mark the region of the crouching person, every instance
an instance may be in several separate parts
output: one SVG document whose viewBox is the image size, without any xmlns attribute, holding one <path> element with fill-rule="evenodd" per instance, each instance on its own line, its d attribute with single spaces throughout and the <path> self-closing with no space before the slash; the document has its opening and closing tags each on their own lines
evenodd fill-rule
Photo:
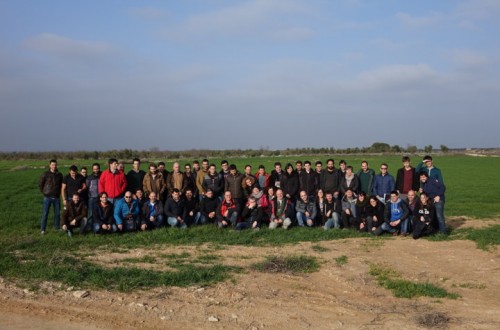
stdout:
<svg viewBox="0 0 500 330">
<path fill-rule="evenodd" d="M 341 201 L 337 198 L 334 197 L 333 192 L 327 190 L 326 196 L 324 220 L 325 224 L 324 225 L 324 229 L 327 230 L 331 228 L 340 228 L 340 217 L 342 212 L 342 208 Z"/>
<path fill-rule="evenodd" d="M 80 201 L 80 197 L 78 193 L 75 193 L 72 195 L 72 199 L 70 203 L 66 205 L 66 207 L 63 213 L 63 224 L 62 229 L 66 231 L 69 237 L 71 237 L 73 233 L 72 230 L 75 228 L 79 228 L 80 234 L 85 234 L 85 230 L 87 223 L 87 208 L 84 202 Z"/>
<path fill-rule="evenodd" d="M 167 223 L 172 227 L 178 227 L 182 229 L 186 229 L 187 225 L 185 221 L 186 215 L 186 210 L 184 205 L 184 201 L 180 198 L 180 190 L 175 187 L 172 191 L 171 196 L 167 200 L 165 206 L 165 214 L 167 217 Z"/>
<path fill-rule="evenodd" d="M 149 196 L 149 201 L 145 203 L 142 208 L 142 216 L 140 228 L 142 231 L 149 230 L 162 227 L 164 224 L 164 218 L 163 211 L 164 213 L 163 204 L 157 198 L 156 192 L 150 192 L 148 198 Z"/>
<path fill-rule="evenodd" d="M 108 201 L 108 197 L 107 193 L 103 192 L 98 194 L 98 202 L 95 204 L 92 215 L 93 219 L 93 225 L 92 223 L 94 233 L 98 234 L 105 233 L 111 233 L 117 231 L 117 227 L 114 220 L 113 213 L 113 205 Z"/>
<path fill-rule="evenodd" d="M 281 225 L 286 230 L 292 223 L 293 207 L 289 199 L 285 197 L 282 189 L 277 189 L 276 194 L 276 198 L 272 199 L 271 204 L 271 214 L 270 218 L 269 229 L 274 229 Z"/>
<path fill-rule="evenodd" d="M 232 199 L 232 195 L 230 191 L 226 191 L 224 194 L 224 199 L 219 206 L 217 210 L 217 222 L 218 228 L 227 228 L 230 224 L 235 228 L 239 217 L 238 207 L 234 200 Z"/>
<path fill-rule="evenodd" d="M 133 198 L 131 191 L 126 191 L 124 198 L 118 200 L 115 205 L 114 210 L 114 216 L 117 227 L 120 232 L 129 231 L 136 231 L 140 214 L 140 211 L 137 200 Z"/>
<path fill-rule="evenodd" d="M 420 203 L 417 204 L 414 211 L 413 222 L 412 224 L 413 228 L 413 238 L 416 239 L 426 235 L 430 235 L 437 231 L 437 229 L 439 226 L 434 205 L 429 199 L 429 197 L 424 191 L 420 195 Z"/>
<path fill-rule="evenodd" d="M 308 195 L 306 191 L 302 190 L 300 193 L 300 198 L 297 202 L 296 207 L 296 216 L 298 225 L 302 227 L 306 226 L 311 227 L 314 225 L 314 220 L 317 214 L 317 210 L 316 205 L 314 201 L 310 201 Z"/>
<path fill-rule="evenodd" d="M 261 225 L 263 214 L 262 207 L 258 206 L 256 198 L 254 196 L 250 196 L 241 214 L 242 221 L 236 225 L 235 229 L 238 230 L 248 229 L 251 228 L 255 230 L 259 230 Z"/>
<path fill-rule="evenodd" d="M 384 219 L 384 223 L 378 228 L 374 232 L 375 235 L 380 235 L 386 231 L 390 233 L 394 236 L 397 236 L 400 229 L 402 223 L 409 217 L 410 213 L 409 208 L 405 201 L 399 198 L 399 193 L 396 191 L 392 191 L 390 194 L 390 198 L 389 202 L 385 205 Z"/>
</svg>

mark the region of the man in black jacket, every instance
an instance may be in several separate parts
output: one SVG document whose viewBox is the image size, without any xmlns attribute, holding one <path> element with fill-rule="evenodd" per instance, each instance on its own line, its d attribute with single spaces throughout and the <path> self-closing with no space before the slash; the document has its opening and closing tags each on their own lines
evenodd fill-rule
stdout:
<svg viewBox="0 0 500 330">
<path fill-rule="evenodd" d="M 46 231 L 46 227 L 49 210 L 51 205 L 55 206 L 54 207 L 54 228 L 59 231 L 60 227 L 60 201 L 59 197 L 61 192 L 63 177 L 62 173 L 59 172 L 57 168 L 57 161 L 53 159 L 49 161 L 49 170 L 41 175 L 39 182 L 39 188 L 43 195 L 43 210 L 41 222 L 41 234 L 44 235 Z"/>
</svg>

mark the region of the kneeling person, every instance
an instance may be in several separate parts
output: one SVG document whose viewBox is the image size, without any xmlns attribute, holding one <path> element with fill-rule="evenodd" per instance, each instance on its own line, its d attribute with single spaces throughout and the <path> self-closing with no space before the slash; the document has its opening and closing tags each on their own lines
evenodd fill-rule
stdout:
<svg viewBox="0 0 500 330">
<path fill-rule="evenodd" d="M 72 230 L 75 228 L 79 228 L 80 234 L 84 234 L 87 223 L 87 208 L 84 203 L 80 201 L 80 197 L 78 193 L 74 193 L 72 196 L 72 199 L 70 203 L 66 205 L 66 208 L 63 213 L 63 224 L 62 229 L 65 230 L 70 238 L 72 235 Z"/>
<path fill-rule="evenodd" d="M 149 201 L 144 204 L 142 208 L 142 219 L 140 229 L 143 231 L 149 229 L 159 228 L 163 226 L 164 222 L 163 208 L 163 204 L 158 200 L 155 192 L 149 192 Z"/>
<path fill-rule="evenodd" d="M 108 196 L 106 192 L 102 192 L 98 194 L 99 202 L 95 204 L 92 215 L 93 219 L 93 230 L 95 234 L 104 233 L 109 233 L 117 231 L 117 227 L 114 220 L 113 215 L 113 204 L 108 201 Z"/>
<path fill-rule="evenodd" d="M 256 197 L 250 196 L 248 199 L 248 201 L 241 214 L 242 221 L 236 225 L 236 230 L 240 230 L 252 228 L 252 229 L 259 230 L 261 225 L 263 215 L 263 211 L 261 207 L 257 205 Z"/>
<path fill-rule="evenodd" d="M 131 191 L 126 191 L 124 198 L 117 200 L 114 210 L 114 216 L 117 227 L 121 232 L 126 231 L 135 231 L 137 227 L 140 214 L 140 211 L 137 200 L 133 198 Z"/>
</svg>

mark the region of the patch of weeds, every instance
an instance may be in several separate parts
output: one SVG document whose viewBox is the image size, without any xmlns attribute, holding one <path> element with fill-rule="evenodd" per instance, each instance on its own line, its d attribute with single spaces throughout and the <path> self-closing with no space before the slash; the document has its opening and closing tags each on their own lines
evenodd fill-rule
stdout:
<svg viewBox="0 0 500 330">
<path fill-rule="evenodd" d="M 211 254 L 205 254 L 197 256 L 194 262 L 207 264 L 208 263 L 210 264 L 220 260 L 222 259 L 222 257 L 217 255 Z"/>
<path fill-rule="evenodd" d="M 452 287 L 457 287 L 471 289 L 485 289 L 486 287 L 486 285 L 485 284 L 473 283 L 469 283 L 471 282 L 467 283 L 453 284 Z"/>
<path fill-rule="evenodd" d="M 363 252 L 368 252 L 377 251 L 381 249 L 385 243 L 383 236 L 379 237 L 375 237 L 371 239 L 367 240 L 364 240 L 360 245 L 360 247 Z"/>
<path fill-rule="evenodd" d="M 154 263 L 156 262 L 156 258 L 152 256 L 144 256 L 140 258 L 126 258 L 121 260 L 121 262 L 128 263 Z"/>
<path fill-rule="evenodd" d="M 176 254 L 177 253 L 169 254 L 161 254 L 160 256 L 161 258 L 170 259 L 185 259 L 190 257 L 191 256 L 190 253 L 186 252 L 182 252 L 184 253 Z"/>
<path fill-rule="evenodd" d="M 266 261 L 259 263 L 253 264 L 252 267 L 253 269 L 264 272 L 278 273 L 307 273 L 314 272 L 319 270 L 319 264 L 316 258 L 309 256 L 302 255 L 300 256 L 289 256 L 285 257 L 271 256 L 266 258 Z"/>
<path fill-rule="evenodd" d="M 420 326 L 426 327 L 429 328 L 442 328 L 446 327 L 450 319 L 449 318 L 445 313 L 437 312 L 430 312 L 432 313 L 427 313 L 416 317 L 416 323 Z"/>
<path fill-rule="evenodd" d="M 400 274 L 396 271 L 387 267 L 381 265 L 371 264 L 369 274 L 375 276 L 378 283 L 382 287 L 392 291 L 395 296 L 399 298 L 410 298 L 424 296 L 439 298 L 443 298 L 456 299 L 461 296 L 457 294 L 448 292 L 442 288 L 430 283 L 417 283 L 402 279 Z"/>
<path fill-rule="evenodd" d="M 346 255 L 342 255 L 342 256 L 335 258 L 336 265 L 338 266 L 342 266 L 346 264 L 347 264 L 348 260 L 348 257 Z"/>
<path fill-rule="evenodd" d="M 117 247 L 114 247 L 110 248 L 109 252 L 112 253 L 126 253 L 130 250 L 129 249 Z"/>
<path fill-rule="evenodd" d="M 311 247 L 313 251 L 320 252 L 325 252 L 329 251 L 329 249 L 324 247 L 320 245 L 312 245 Z"/>
</svg>

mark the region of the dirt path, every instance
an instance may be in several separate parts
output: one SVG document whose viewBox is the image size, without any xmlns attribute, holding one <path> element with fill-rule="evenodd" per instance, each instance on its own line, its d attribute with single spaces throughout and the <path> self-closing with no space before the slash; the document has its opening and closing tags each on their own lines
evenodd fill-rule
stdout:
<svg viewBox="0 0 500 330">
<path fill-rule="evenodd" d="M 74 297 L 74 290 L 67 290 L 54 283 L 44 283 L 42 291 L 35 294 L 2 280 L 0 284 L 0 329 L 52 329 L 56 328 L 75 329 L 282 329 L 380 329 L 421 329 L 428 325 L 466 329 L 500 329 L 500 253 L 495 250 L 489 252 L 480 250 L 470 241 L 435 242 L 398 237 L 385 240 L 352 239 L 314 243 L 305 243 L 277 248 L 247 247 L 236 246 L 210 252 L 220 257 L 221 263 L 245 267 L 246 272 L 234 275 L 232 280 L 209 287 L 161 288 L 127 294 L 103 291 L 91 291 L 89 296 L 82 298 Z M 462 297 L 454 300 L 423 297 L 411 299 L 395 298 L 391 292 L 378 286 L 373 276 L 369 275 L 369 263 L 383 264 L 401 273 L 404 278 L 413 281 L 434 283 Z M 307 255 L 317 257 L 321 264 L 319 272 L 303 275 L 261 273 L 250 269 L 250 265 L 270 255 Z M 191 247 L 168 247 L 168 253 L 197 252 Z M 128 251 L 128 257 L 151 253 L 142 249 Z M 334 259 L 346 255 L 348 262 L 340 267 Z"/>
</svg>

